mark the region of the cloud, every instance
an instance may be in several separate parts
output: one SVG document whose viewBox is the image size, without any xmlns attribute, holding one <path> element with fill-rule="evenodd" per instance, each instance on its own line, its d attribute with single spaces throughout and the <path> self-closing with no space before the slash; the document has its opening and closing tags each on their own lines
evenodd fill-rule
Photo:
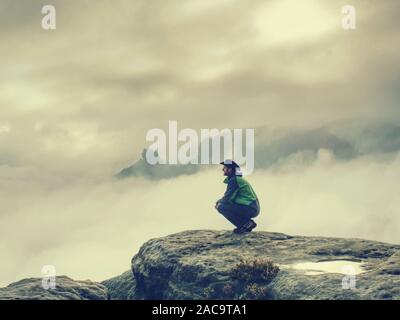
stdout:
<svg viewBox="0 0 400 320">
<path fill-rule="evenodd" d="M 192 128 L 253 128 L 266 125 L 274 132 L 275 128 L 300 128 L 309 130 L 335 121 L 349 118 L 399 121 L 399 91 L 398 0 L 387 0 L 384 4 L 361 0 L 353 1 L 358 13 L 357 31 L 347 32 L 340 27 L 342 1 L 312 1 L 300 8 L 296 1 L 218 1 L 154 1 L 59 1 L 51 1 L 57 10 L 57 31 L 45 31 L 40 28 L 42 1 L 23 1 L 3 0 L 0 4 L 1 65 L 0 84 L 0 191 L 1 248 L 4 258 L 0 275 L 2 284 L 39 271 L 43 264 L 55 263 L 59 270 L 75 277 L 105 278 L 128 268 L 127 261 L 141 243 L 150 237 L 190 228 L 223 228 L 227 223 L 212 210 L 212 201 L 222 190 L 223 186 L 209 188 L 217 179 L 213 173 L 180 177 L 171 181 L 151 182 L 141 180 L 113 181 L 111 176 L 137 159 L 145 143 L 146 132 L 153 128 L 166 129 L 169 120 L 177 120 L 180 126 Z M 285 173 L 273 168 L 254 176 L 254 183 L 263 196 L 267 214 L 260 227 L 293 233 L 317 233 L 347 236 L 360 236 L 388 241 L 398 241 L 392 230 L 398 226 L 395 210 L 398 206 L 395 193 L 398 162 L 383 164 L 374 158 L 363 158 L 345 163 L 330 162 L 329 170 L 319 165 L 303 168 L 297 166 Z M 280 26 L 280 21 L 292 21 L 293 25 Z"/>
<path fill-rule="evenodd" d="M 43 183 L 31 181 L 33 174 L 28 170 L 15 172 L 6 180 L 2 179 L 1 192 L 2 214 L 0 218 L 1 231 L 0 236 L 2 260 L 0 285 L 5 285 L 22 277 L 39 276 L 42 265 L 54 264 L 59 274 L 66 274 L 74 278 L 102 280 L 129 269 L 129 261 L 143 243 L 151 238 L 162 236 L 188 229 L 233 229 L 232 225 L 214 210 L 214 203 L 223 193 L 225 188 L 219 166 L 195 175 L 183 176 L 174 179 L 158 181 L 147 181 L 139 179 L 93 181 L 83 180 L 78 183 L 70 183 L 63 188 L 45 187 Z M 397 195 L 400 178 L 400 158 L 380 161 L 366 157 L 346 162 L 337 162 L 328 151 L 320 150 L 318 161 L 313 164 L 304 163 L 300 156 L 294 156 L 281 165 L 267 170 L 260 170 L 248 177 L 260 199 L 262 211 L 257 220 L 259 230 L 282 232 L 294 235 L 353 237 L 398 243 L 400 239 L 397 232 L 400 225 L 397 210 L 400 204 Z"/>
</svg>

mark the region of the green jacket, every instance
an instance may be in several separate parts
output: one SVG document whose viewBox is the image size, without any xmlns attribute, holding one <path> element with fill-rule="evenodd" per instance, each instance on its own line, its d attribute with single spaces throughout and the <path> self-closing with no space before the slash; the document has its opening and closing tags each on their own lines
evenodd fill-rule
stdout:
<svg viewBox="0 0 400 320">
<path fill-rule="evenodd" d="M 227 177 L 224 181 L 227 185 L 226 191 L 223 197 L 217 202 L 234 203 L 253 207 L 259 210 L 260 208 L 258 199 L 253 189 L 249 183 L 241 176 L 237 175 L 238 176 L 233 176 Z"/>
</svg>

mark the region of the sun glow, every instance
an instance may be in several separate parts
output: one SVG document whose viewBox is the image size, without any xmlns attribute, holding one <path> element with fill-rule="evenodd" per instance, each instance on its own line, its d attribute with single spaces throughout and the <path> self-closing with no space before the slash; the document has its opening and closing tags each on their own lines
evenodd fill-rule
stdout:
<svg viewBox="0 0 400 320">
<path fill-rule="evenodd" d="M 336 28 L 340 28 L 340 11 L 336 12 L 324 6 L 323 2 L 314 0 L 301 1 L 295 0 L 281 0 L 275 1 L 265 6 L 255 14 L 255 27 L 260 37 L 260 42 L 265 45 L 271 45 L 290 44 L 305 41 L 312 41 L 321 37 Z"/>
</svg>

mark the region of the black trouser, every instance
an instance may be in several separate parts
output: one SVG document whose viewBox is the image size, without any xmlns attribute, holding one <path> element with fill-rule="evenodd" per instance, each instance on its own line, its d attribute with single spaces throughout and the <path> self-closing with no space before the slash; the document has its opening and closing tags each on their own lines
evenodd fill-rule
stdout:
<svg viewBox="0 0 400 320">
<path fill-rule="evenodd" d="M 217 211 L 220 213 L 236 227 L 240 227 L 249 222 L 251 218 L 258 216 L 260 210 L 249 206 L 232 203 L 219 203 Z"/>
</svg>

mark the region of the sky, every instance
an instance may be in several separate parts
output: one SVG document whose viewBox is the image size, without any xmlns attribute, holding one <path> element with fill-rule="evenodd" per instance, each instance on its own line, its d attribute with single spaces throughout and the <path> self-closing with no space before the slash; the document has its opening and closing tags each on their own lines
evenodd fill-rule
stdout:
<svg viewBox="0 0 400 320">
<path fill-rule="evenodd" d="M 57 30 L 45 31 L 41 27 L 43 1 L 0 0 L 0 218 L 1 286 L 28 276 L 39 276 L 43 265 L 54 264 L 58 273 L 81 279 L 103 280 L 129 269 L 130 259 L 142 244 L 151 238 L 189 229 L 230 229 L 230 225 L 214 212 L 213 205 L 224 190 L 219 167 L 211 166 L 209 171 L 162 181 L 150 181 L 140 178 L 116 180 L 113 175 L 137 160 L 146 144 L 146 132 L 154 127 L 166 129 L 170 120 L 177 120 L 180 128 L 256 128 L 262 126 L 281 130 L 310 129 L 334 122 L 351 119 L 400 123 L 399 94 L 399 0 L 352 0 L 357 15 L 356 30 L 342 29 L 342 7 L 348 1 L 298 0 L 243 1 L 233 0 L 110 1 L 98 0 L 69 1 L 51 0 L 57 11 Z M 281 166 L 255 172 L 250 178 L 265 210 L 259 221 L 259 229 L 293 234 L 356 237 L 399 243 L 398 228 L 399 157 L 383 160 L 370 155 L 343 163 L 333 159 L 327 151 L 313 165 L 304 165 L 295 157 Z"/>
</svg>

